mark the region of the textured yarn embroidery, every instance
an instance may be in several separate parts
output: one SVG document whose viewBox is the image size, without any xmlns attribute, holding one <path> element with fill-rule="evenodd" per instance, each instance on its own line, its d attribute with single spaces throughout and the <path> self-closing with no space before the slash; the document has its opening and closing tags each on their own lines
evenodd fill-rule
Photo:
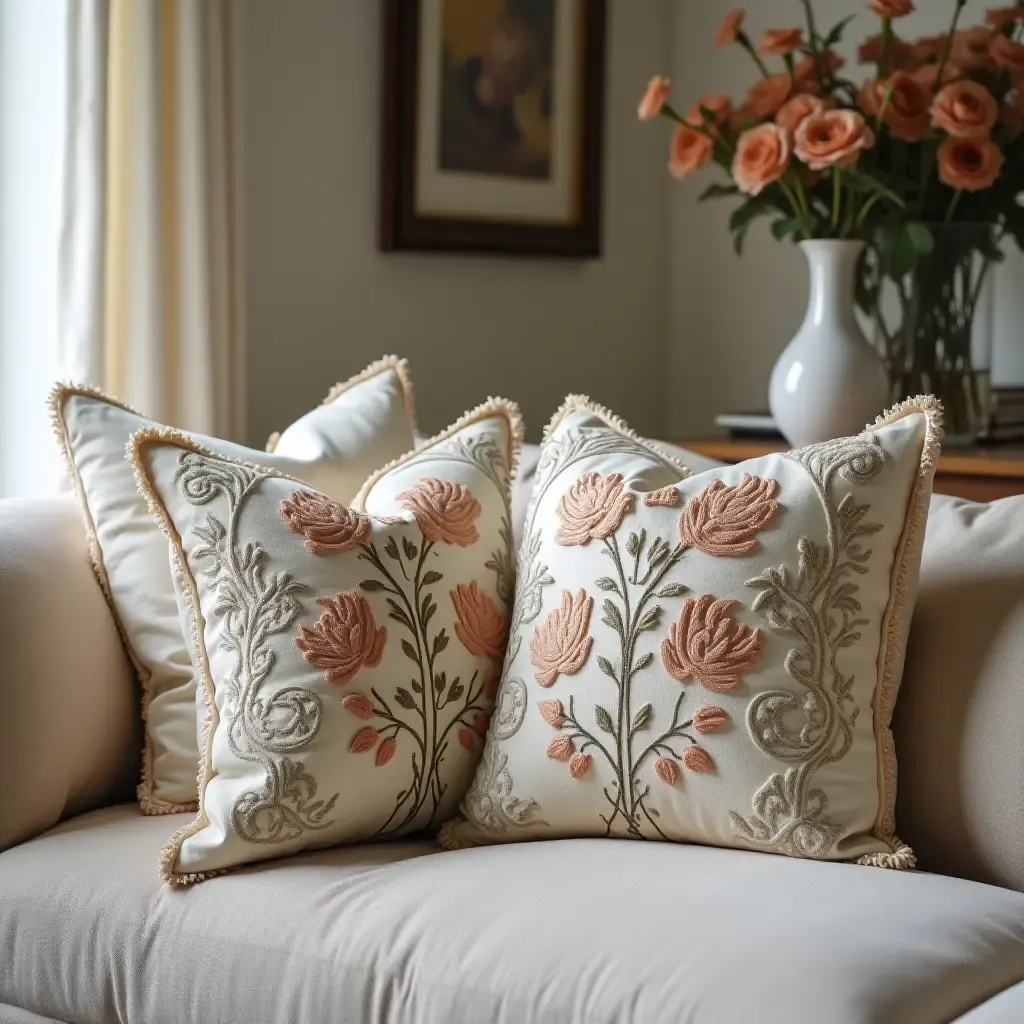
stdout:
<svg viewBox="0 0 1024 1024">
<path fill-rule="evenodd" d="M 266 552 L 257 542 L 239 544 L 238 522 L 245 500 L 268 474 L 211 460 L 192 452 L 180 454 L 174 482 L 190 505 L 205 506 L 221 498 L 228 503 L 226 525 L 211 513 L 192 532 L 203 543 L 191 553 L 218 599 L 211 615 L 222 617 L 222 643 L 236 658 L 224 691 L 223 715 L 228 745 L 237 758 L 260 765 L 266 775 L 262 786 L 241 792 L 232 805 L 231 820 L 235 832 L 245 841 L 261 844 L 287 842 L 307 832 L 327 828 L 332 822 L 326 819 L 335 805 L 337 793 L 326 800 L 316 799 L 317 781 L 292 757 L 310 744 L 320 729 L 323 709 L 319 696 L 304 687 L 291 686 L 273 690 L 267 685 L 276 659 L 268 638 L 287 629 L 301 610 L 296 594 L 306 589 L 286 573 L 265 573 Z"/>
<path fill-rule="evenodd" d="M 310 552 L 319 555 L 341 553 L 364 544 L 370 535 L 371 525 L 369 517 L 355 512 L 317 492 L 307 491 L 296 491 L 287 499 L 281 502 L 281 513 L 293 532 L 303 534 L 306 538 L 305 545 Z"/>
<path fill-rule="evenodd" d="M 655 491 L 649 492 L 644 495 L 643 502 L 646 507 L 675 507 L 679 505 L 680 495 L 679 489 L 673 486 L 669 486 Z"/>
<path fill-rule="evenodd" d="M 861 546 L 863 539 L 877 532 L 882 525 L 864 521 L 871 506 L 859 503 L 848 493 L 835 507 L 830 488 L 838 474 L 851 484 L 869 484 L 883 468 L 884 454 L 876 437 L 865 436 L 832 441 L 791 452 L 788 456 L 806 470 L 823 511 L 827 535 L 824 546 L 804 537 L 798 543 L 799 559 L 795 574 L 787 565 L 768 569 L 746 585 L 759 591 L 752 608 L 764 614 L 770 627 L 793 644 L 785 659 L 785 669 L 803 693 L 775 690 L 758 693 L 747 708 L 747 726 L 754 743 L 767 755 L 790 765 L 783 774 L 773 773 L 754 795 L 752 813 L 745 818 L 732 811 L 729 818 L 737 832 L 751 844 L 796 856 L 825 857 L 842 832 L 829 818 L 827 794 L 813 783 L 819 769 L 840 760 L 850 751 L 858 711 L 851 695 L 855 680 L 841 668 L 841 652 L 861 640 L 860 628 L 869 622 L 861 614 L 856 576 L 865 573 L 872 551 Z"/>
<path fill-rule="evenodd" d="M 530 659 L 535 669 L 535 677 L 540 686 L 551 687 L 560 674 L 573 675 L 579 672 L 585 663 L 590 652 L 593 642 L 588 633 L 593 602 L 582 587 L 575 596 L 568 591 L 563 591 L 560 607 L 552 610 L 544 623 L 536 627 L 530 645 Z"/>
<path fill-rule="evenodd" d="M 778 485 L 774 480 L 760 478 L 744 472 L 740 485 L 730 486 L 719 480 L 714 480 L 698 495 L 688 502 L 680 521 L 680 536 L 683 543 L 707 554 L 717 556 L 745 556 L 754 552 L 758 545 L 755 534 L 769 523 L 778 510 L 778 502 L 774 500 Z"/>
</svg>

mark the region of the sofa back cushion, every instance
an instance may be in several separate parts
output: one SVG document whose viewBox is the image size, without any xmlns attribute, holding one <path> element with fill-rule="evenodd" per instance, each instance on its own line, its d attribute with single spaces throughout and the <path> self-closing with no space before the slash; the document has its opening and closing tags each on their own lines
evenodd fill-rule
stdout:
<svg viewBox="0 0 1024 1024">
<path fill-rule="evenodd" d="M 1024 890 L 1024 495 L 982 504 L 936 494 L 932 501 L 923 554 L 917 603 L 912 622 L 902 687 L 893 722 L 899 768 L 897 812 L 902 838 L 915 848 L 921 868 Z"/>
</svg>

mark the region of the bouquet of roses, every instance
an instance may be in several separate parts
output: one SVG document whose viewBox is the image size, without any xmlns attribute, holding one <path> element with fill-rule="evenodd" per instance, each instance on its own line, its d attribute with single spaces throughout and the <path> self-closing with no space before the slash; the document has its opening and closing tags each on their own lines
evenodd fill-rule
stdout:
<svg viewBox="0 0 1024 1024">
<path fill-rule="evenodd" d="M 730 175 L 730 184 L 712 184 L 700 198 L 741 197 L 729 223 L 738 253 L 749 228 L 760 216 L 772 217 L 771 231 L 777 239 L 839 238 L 868 240 L 881 275 L 899 280 L 935 247 L 935 225 L 965 222 L 994 226 L 978 244 L 987 259 L 999 259 L 998 238 L 1008 232 L 1024 249 L 1024 209 L 1016 202 L 1024 181 L 1024 0 L 988 11 L 985 25 L 968 28 L 959 25 L 966 0 L 955 0 L 949 31 L 913 41 L 898 34 L 899 21 L 914 10 L 913 0 L 869 0 L 868 6 L 880 19 L 879 30 L 859 47 L 859 61 L 869 67 L 865 81 L 850 80 L 836 49 L 853 15 L 824 32 L 816 24 L 812 0 L 803 0 L 806 26 L 769 29 L 755 45 L 746 31 L 744 10 L 726 16 L 715 37 L 716 46 L 739 45 L 748 52 L 761 76 L 739 105 L 723 92 L 706 95 L 681 115 L 670 103 L 670 83 L 660 75 L 652 78 L 638 108 L 641 120 L 663 115 L 674 122 L 668 170 L 679 179 L 715 162 Z M 858 298 L 867 309 L 876 296 L 861 292 Z"/>
</svg>

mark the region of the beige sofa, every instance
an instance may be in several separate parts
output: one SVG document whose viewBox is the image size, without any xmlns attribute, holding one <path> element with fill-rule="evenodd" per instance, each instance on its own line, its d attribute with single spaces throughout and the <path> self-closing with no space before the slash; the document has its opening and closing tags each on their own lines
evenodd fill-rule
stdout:
<svg viewBox="0 0 1024 1024">
<path fill-rule="evenodd" d="M 1024 1021 L 1024 795 L 1024 497 L 982 506 L 936 497 L 925 552 L 921 593 L 896 721 L 901 773 L 898 825 L 925 870 L 902 872 L 703 847 L 607 840 L 561 841 L 443 852 L 429 839 L 328 850 L 252 868 L 179 891 L 157 879 L 158 849 L 188 816 L 142 817 L 132 799 L 138 753 L 136 686 L 91 567 L 77 508 L 71 499 L 0 502 L 0 863 L 0 1021 L 237 1024 L 395 1021 L 439 1024 L 661 1022 L 787 1024 L 1007 1024 Z M 521 510 L 537 452 L 528 451 L 516 504 Z"/>
</svg>

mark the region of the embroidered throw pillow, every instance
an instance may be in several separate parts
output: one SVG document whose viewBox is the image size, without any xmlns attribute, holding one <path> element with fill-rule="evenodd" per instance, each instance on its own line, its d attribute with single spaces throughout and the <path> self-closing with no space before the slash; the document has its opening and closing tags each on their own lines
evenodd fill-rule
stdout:
<svg viewBox="0 0 1024 1024">
<path fill-rule="evenodd" d="M 503 676 L 483 758 L 458 820 L 446 824 L 440 837 L 444 846 L 570 836 L 612 836 L 697 842 L 823 859 L 853 859 L 886 866 L 913 866 L 913 855 L 894 835 L 895 758 L 889 724 L 900 676 L 941 429 L 941 409 L 932 397 L 908 401 L 859 435 L 693 475 L 681 474 L 607 412 L 573 396 L 548 427 L 526 523 Z"/>
<path fill-rule="evenodd" d="M 133 432 L 153 423 L 121 403 L 87 387 L 56 385 L 50 395 L 53 424 L 81 504 L 96 573 L 143 686 L 142 710 L 145 723 L 143 761 L 138 796 L 143 813 L 170 813 L 195 809 L 198 765 L 195 679 L 178 613 L 165 539 L 137 490 L 124 450 Z M 414 427 L 411 386 L 404 361 L 388 356 L 333 390 L 324 404 L 304 416 L 281 435 L 272 455 L 220 440 L 201 438 L 203 443 L 224 454 L 250 460 L 301 477 L 338 500 L 349 501 L 369 474 L 412 448 Z"/>
<path fill-rule="evenodd" d="M 206 709 L 197 818 L 174 835 L 162 858 L 162 876 L 174 884 L 187 884 L 246 863 L 344 842 L 391 837 L 437 826 L 455 811 L 479 761 L 504 652 L 513 582 L 509 482 L 522 434 L 517 408 L 502 400 L 490 400 L 435 439 L 369 478 L 350 508 L 281 472 L 221 455 L 175 432 L 148 427 L 133 435 L 131 451 L 139 486 L 172 543 Z"/>
</svg>

